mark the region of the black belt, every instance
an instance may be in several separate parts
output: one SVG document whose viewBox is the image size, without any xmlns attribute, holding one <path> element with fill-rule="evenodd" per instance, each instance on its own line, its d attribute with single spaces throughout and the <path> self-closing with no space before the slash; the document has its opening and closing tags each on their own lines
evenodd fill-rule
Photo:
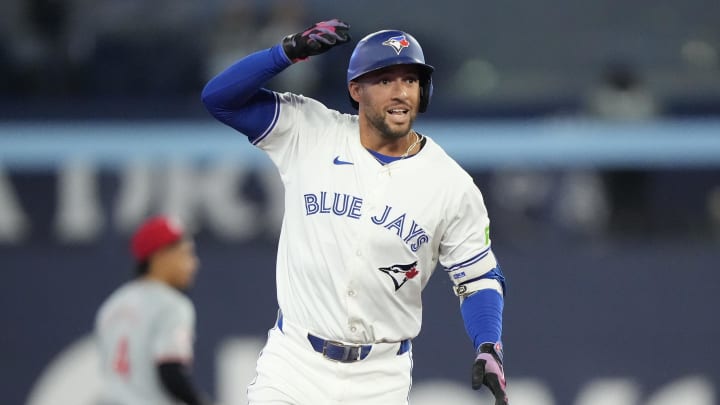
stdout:
<svg viewBox="0 0 720 405">
<path fill-rule="evenodd" d="M 348 345 L 338 342 L 323 339 L 312 334 L 308 333 L 307 337 L 313 348 L 317 352 L 322 354 L 326 358 L 340 362 L 349 363 L 365 359 L 369 354 L 373 345 Z M 400 342 L 400 346 L 396 355 L 401 355 L 409 351 L 410 347 L 410 339 L 406 339 Z M 277 321 L 278 328 L 282 331 L 283 321 L 283 316 L 280 314 Z"/>
</svg>

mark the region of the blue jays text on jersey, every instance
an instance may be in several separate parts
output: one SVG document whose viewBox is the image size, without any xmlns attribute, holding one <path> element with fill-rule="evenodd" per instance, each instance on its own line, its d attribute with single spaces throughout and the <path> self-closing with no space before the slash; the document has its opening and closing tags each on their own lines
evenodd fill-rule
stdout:
<svg viewBox="0 0 720 405">
<path fill-rule="evenodd" d="M 332 214 L 338 216 L 346 216 L 353 219 L 361 219 L 362 198 L 342 193 L 333 192 L 331 197 L 328 196 L 329 192 L 322 191 L 318 193 L 310 193 L 304 194 L 304 200 L 306 215 L 325 214 Z M 372 216 L 371 220 L 375 225 L 382 226 L 387 229 L 396 233 L 410 248 L 413 252 L 417 252 L 420 247 L 430 241 L 430 237 L 420 226 L 414 219 L 407 219 L 407 213 L 402 212 L 400 215 L 393 211 L 393 207 L 385 205 L 383 212 Z M 409 221 L 409 225 L 405 224 Z"/>
</svg>

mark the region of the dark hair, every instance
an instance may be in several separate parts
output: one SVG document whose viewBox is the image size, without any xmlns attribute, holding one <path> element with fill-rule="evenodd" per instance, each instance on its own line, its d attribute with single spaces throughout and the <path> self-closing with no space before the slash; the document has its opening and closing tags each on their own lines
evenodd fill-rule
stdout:
<svg viewBox="0 0 720 405">
<path fill-rule="evenodd" d="M 149 270 L 149 260 L 144 260 L 136 263 L 135 272 L 135 276 L 137 277 L 141 277 L 147 274 Z"/>
<path fill-rule="evenodd" d="M 135 277 L 140 277 L 144 276 L 149 272 L 150 268 L 150 257 L 152 257 L 152 253 L 149 257 L 142 261 L 136 262 L 135 273 Z M 160 250 L 166 249 L 175 246 L 179 244 L 183 241 L 187 240 L 184 236 L 176 241 L 162 247 Z"/>
</svg>

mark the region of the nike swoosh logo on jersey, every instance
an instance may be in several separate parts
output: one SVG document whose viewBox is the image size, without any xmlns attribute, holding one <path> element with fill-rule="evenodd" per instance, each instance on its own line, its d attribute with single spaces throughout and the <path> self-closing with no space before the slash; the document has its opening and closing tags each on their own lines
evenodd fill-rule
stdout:
<svg viewBox="0 0 720 405">
<path fill-rule="evenodd" d="M 339 159 L 339 156 L 336 156 L 333 162 L 335 165 L 354 165 L 354 163 L 347 161 L 343 161 Z"/>
</svg>

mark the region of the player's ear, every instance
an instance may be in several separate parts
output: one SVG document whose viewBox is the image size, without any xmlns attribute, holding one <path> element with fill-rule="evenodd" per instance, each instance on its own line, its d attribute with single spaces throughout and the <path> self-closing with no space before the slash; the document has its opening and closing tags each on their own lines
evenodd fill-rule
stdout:
<svg viewBox="0 0 720 405">
<path fill-rule="evenodd" d="M 360 95 L 362 90 L 362 86 L 358 83 L 355 81 L 350 81 L 348 84 L 348 91 L 351 98 L 353 100 L 357 103 L 359 103 L 360 99 Z"/>
</svg>

